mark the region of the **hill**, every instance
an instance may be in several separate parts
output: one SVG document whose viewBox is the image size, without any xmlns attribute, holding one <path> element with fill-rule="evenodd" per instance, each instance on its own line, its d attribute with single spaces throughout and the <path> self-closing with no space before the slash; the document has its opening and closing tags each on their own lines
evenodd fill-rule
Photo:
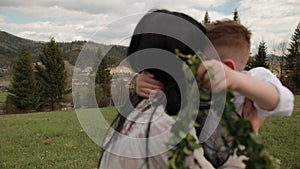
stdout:
<svg viewBox="0 0 300 169">
<path fill-rule="evenodd" d="M 40 49 L 44 43 L 45 44 L 47 42 L 28 40 L 30 39 L 25 39 L 11 34 L 4 31 L 0 31 L 0 59 L 4 61 L 7 60 L 13 61 L 12 60 L 17 57 L 18 49 L 22 46 L 26 47 L 31 53 L 37 62 Z M 58 42 L 59 45 L 63 53 L 64 58 L 70 63 L 74 65 L 79 54 L 82 48 L 87 42 L 88 41 L 82 41 L 62 42 Z M 106 49 L 110 48 L 110 51 L 107 52 L 107 55 L 110 59 L 110 65 L 115 65 L 119 63 L 125 56 L 127 51 L 127 47 L 123 46 L 113 45 L 98 44 L 101 48 Z M 4 67 L 2 66 L 0 65 L 0 67 Z"/>
<path fill-rule="evenodd" d="M 33 55 L 36 56 L 38 55 L 39 49 L 42 46 L 43 42 L 37 42 L 35 41 L 22 38 L 3 31 L 0 31 L 0 40 L 1 38 L 0 45 L 0 55 L 4 56 L 11 59 L 17 57 L 18 49 L 22 46 L 26 47 L 29 51 L 30 50 Z"/>
</svg>

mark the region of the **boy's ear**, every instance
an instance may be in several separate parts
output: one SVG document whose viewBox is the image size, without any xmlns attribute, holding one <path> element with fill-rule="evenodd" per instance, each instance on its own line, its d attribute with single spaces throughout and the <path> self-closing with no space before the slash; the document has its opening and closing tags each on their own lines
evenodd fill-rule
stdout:
<svg viewBox="0 0 300 169">
<path fill-rule="evenodd" d="M 234 61 L 230 59 L 227 59 L 223 60 L 223 63 L 227 65 L 229 67 L 234 70 L 236 70 L 236 65 Z"/>
</svg>

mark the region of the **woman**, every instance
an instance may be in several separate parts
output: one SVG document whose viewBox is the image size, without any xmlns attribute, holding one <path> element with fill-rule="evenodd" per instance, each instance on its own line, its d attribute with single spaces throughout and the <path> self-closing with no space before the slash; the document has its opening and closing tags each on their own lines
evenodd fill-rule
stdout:
<svg viewBox="0 0 300 169">
<path fill-rule="evenodd" d="M 163 169 L 167 168 L 168 150 L 167 144 L 170 140 L 171 134 L 171 129 L 175 122 L 171 115 L 177 115 L 181 108 L 188 104 L 187 100 L 180 96 L 185 96 L 186 87 L 183 78 L 182 64 L 174 54 L 176 49 L 179 49 L 182 54 L 195 54 L 195 52 L 203 49 L 205 45 L 202 44 L 201 33 L 205 31 L 204 27 L 192 18 L 182 13 L 163 10 L 157 10 L 147 14 L 141 19 L 136 27 L 130 43 L 127 56 L 130 64 L 133 69 L 138 72 L 145 71 L 152 73 L 156 79 L 162 82 L 165 86 L 163 91 L 154 93 L 149 99 L 142 98 L 135 95 L 131 100 L 131 102 L 123 107 L 114 121 L 112 126 L 116 124 L 115 131 L 107 140 L 103 147 L 105 149 L 99 162 L 99 169 L 153 169 Z M 210 164 L 204 159 L 202 149 L 198 149 L 193 155 L 204 168 L 212 168 Z M 185 161 L 190 168 L 197 168 L 193 160 L 192 156 Z M 190 132 L 195 136 L 195 129 Z"/>
</svg>

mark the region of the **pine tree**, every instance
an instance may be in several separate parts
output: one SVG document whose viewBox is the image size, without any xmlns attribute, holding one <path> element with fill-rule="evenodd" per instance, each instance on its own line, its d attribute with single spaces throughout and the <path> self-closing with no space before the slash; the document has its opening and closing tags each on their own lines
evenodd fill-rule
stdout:
<svg viewBox="0 0 300 169">
<path fill-rule="evenodd" d="M 64 95 L 70 91 L 67 88 L 67 73 L 65 67 L 63 56 L 61 50 L 58 45 L 52 37 L 49 42 L 42 47 L 39 57 L 41 64 L 36 64 L 35 69 L 36 67 L 36 78 L 40 87 L 41 105 L 42 109 L 50 106 L 51 111 L 55 110 L 60 109 L 61 104 L 64 100 Z"/>
<path fill-rule="evenodd" d="M 285 69 L 287 73 L 288 79 L 287 79 L 288 81 L 292 79 L 296 86 L 297 87 L 299 88 L 300 86 L 300 21 L 297 26 L 293 35 L 292 36 L 291 41 L 287 50 L 288 50 L 287 54 L 285 58 L 286 63 L 285 65 Z"/>
<path fill-rule="evenodd" d="M 255 56 L 255 60 L 251 62 L 251 68 L 258 67 L 263 67 L 267 68 L 269 67 L 267 61 L 268 61 L 267 56 L 267 49 L 266 45 L 264 41 L 261 41 L 258 48 L 258 52 Z"/>
<path fill-rule="evenodd" d="M 108 106 L 110 101 L 111 93 L 110 87 L 111 87 L 110 83 L 111 77 L 107 62 L 108 62 L 107 57 L 104 57 L 104 58 L 98 68 L 96 75 L 96 95 L 97 101 L 99 106 Z"/>
<path fill-rule="evenodd" d="M 205 13 L 204 20 L 204 24 L 210 24 L 211 22 L 208 12 L 207 10 Z"/>
<path fill-rule="evenodd" d="M 233 20 L 239 22 L 240 22 L 239 16 L 238 15 L 238 11 L 236 7 L 235 10 L 233 13 L 234 17 L 233 15 Z"/>
<path fill-rule="evenodd" d="M 254 61 L 255 61 L 255 58 L 251 56 L 250 56 L 246 65 L 245 70 L 249 70 L 253 68 L 252 66 Z"/>
<path fill-rule="evenodd" d="M 11 85 L 8 89 L 9 93 L 7 99 L 10 99 L 10 102 L 14 105 L 17 110 L 17 111 L 26 112 L 34 111 L 38 108 L 39 104 L 39 97 L 38 90 L 34 75 L 34 70 L 32 62 L 32 57 L 28 51 L 25 47 L 20 47 L 18 55 L 18 59 L 15 63 L 13 67 L 13 76 L 12 78 Z"/>
</svg>

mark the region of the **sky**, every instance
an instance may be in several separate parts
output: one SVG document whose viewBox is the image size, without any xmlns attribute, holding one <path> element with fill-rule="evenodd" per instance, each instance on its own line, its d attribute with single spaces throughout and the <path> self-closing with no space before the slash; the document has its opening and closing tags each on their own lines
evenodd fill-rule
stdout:
<svg viewBox="0 0 300 169">
<path fill-rule="evenodd" d="M 183 12 L 191 16 L 200 22 L 203 20 L 205 12 L 207 10 L 212 21 L 219 20 L 226 18 L 232 19 L 235 8 L 238 10 L 241 23 L 247 27 L 252 31 L 252 49 L 257 47 L 260 41 L 264 40 L 269 48 L 284 41 L 289 42 L 294 31 L 300 20 L 300 0 L 294 0 L 231 0 L 83 0 L 79 1 L 73 0 L 65 0 L 61 1 L 57 0 L 0 0 L 0 30 L 25 38 L 40 41 L 49 41 L 49 37 L 54 37 L 56 41 L 63 42 L 67 42 L 75 40 L 92 40 L 107 44 L 126 44 L 138 21 L 147 11 L 157 8 L 161 8 Z"/>
</svg>

